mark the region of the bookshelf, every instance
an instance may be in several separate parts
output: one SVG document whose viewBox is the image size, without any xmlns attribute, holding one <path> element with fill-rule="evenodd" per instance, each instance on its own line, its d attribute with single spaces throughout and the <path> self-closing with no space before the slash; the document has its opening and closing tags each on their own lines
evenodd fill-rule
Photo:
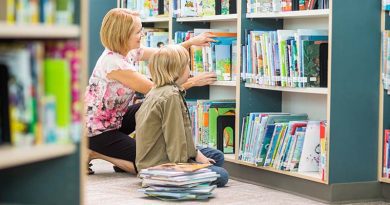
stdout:
<svg viewBox="0 0 390 205">
<path fill-rule="evenodd" d="M 73 143 L 67 144 L 43 144 L 23 146 L 16 146 L 4 145 L 0 146 L 0 180 L 2 183 L 0 197 L 0 203 L 13 204 L 82 204 L 84 200 L 83 194 L 84 182 L 84 175 L 86 168 L 84 161 L 86 161 L 86 139 L 82 136 L 70 136 L 77 140 Z M 75 24 L 71 25 L 25 24 L 11 24 L 4 22 L 0 22 L 0 43 L 17 42 L 41 42 L 63 40 L 77 40 L 80 45 L 80 52 L 79 56 L 81 60 L 80 64 L 82 68 L 80 71 L 80 85 L 79 92 L 83 94 L 86 81 L 87 68 L 85 59 L 87 58 L 86 41 L 88 1 L 74 0 L 74 18 Z"/>
<path fill-rule="evenodd" d="M 280 29 L 328 29 L 329 40 L 328 63 L 328 88 L 295 88 L 263 86 L 245 82 L 240 79 L 230 82 L 217 82 L 211 85 L 200 88 L 193 88 L 187 92 L 187 99 L 236 99 L 236 139 L 235 146 L 236 154 L 225 154 L 226 167 L 233 178 L 259 184 L 318 199 L 327 202 L 350 201 L 382 198 L 378 185 L 378 153 L 382 144 L 376 140 L 382 139 L 383 127 L 377 128 L 378 121 L 384 120 L 378 124 L 388 125 L 389 110 L 387 95 L 379 92 L 379 61 L 380 1 L 363 0 L 355 4 L 350 1 L 330 0 L 330 9 L 300 11 L 247 14 L 246 0 L 237 0 L 237 14 L 200 17 L 168 18 L 170 36 L 173 40 L 175 31 L 185 31 L 197 28 L 226 28 L 230 31 L 237 32 L 237 45 L 245 45 L 245 30 L 261 30 L 268 31 Z M 328 124 L 327 129 L 327 155 L 326 174 L 324 180 L 316 172 L 304 173 L 282 171 L 266 167 L 260 167 L 238 160 L 239 139 L 242 122 L 242 117 L 251 112 L 276 112 L 307 113 L 310 120 L 326 120 Z M 244 65 L 241 58 L 243 53 L 241 46 L 237 46 L 237 61 L 239 65 Z M 387 183 L 390 181 L 379 177 L 380 181 Z M 381 110 L 376 109 L 381 101 Z M 361 122 L 364 117 L 365 123 Z"/>
<path fill-rule="evenodd" d="M 245 29 L 262 30 L 291 29 L 329 29 L 328 88 L 292 88 L 263 86 L 241 82 L 236 91 L 237 99 L 237 110 L 236 127 L 241 127 L 241 117 L 251 112 L 275 112 L 308 113 L 309 119 L 318 120 L 324 120 L 328 121 L 327 136 L 328 141 L 326 178 L 322 180 L 316 173 L 307 173 L 287 172 L 263 167 L 259 167 L 238 160 L 238 155 L 236 151 L 235 161 L 227 160 L 227 167 L 233 177 L 238 177 L 245 180 L 312 197 L 331 202 L 336 201 L 357 200 L 367 198 L 377 198 L 381 194 L 369 189 L 377 185 L 375 177 L 377 168 L 371 164 L 376 158 L 376 138 L 377 128 L 373 129 L 377 121 L 378 112 L 373 109 L 378 102 L 375 97 L 380 93 L 367 90 L 367 86 L 376 91 L 379 82 L 377 77 L 379 73 L 373 69 L 379 67 L 377 53 L 357 52 L 358 47 L 353 42 L 358 39 L 364 44 L 379 49 L 379 40 L 373 41 L 367 40 L 378 37 L 379 23 L 380 1 L 363 1 L 356 5 L 352 5 L 344 1 L 332 0 L 330 4 L 330 9 L 257 14 L 246 14 L 246 1 L 239 1 L 238 10 L 243 12 L 238 17 L 238 32 L 241 40 L 239 44 L 243 45 Z M 353 72 L 354 69 L 363 69 L 362 65 L 357 65 L 356 59 L 364 59 L 365 63 L 373 68 L 366 72 Z M 357 112 L 359 116 L 369 116 L 369 124 L 363 124 L 356 118 Z M 371 160 L 369 165 L 360 166 L 352 160 L 357 158 L 364 161 Z M 338 187 L 339 195 L 349 189 L 351 195 L 347 197 L 339 196 L 332 187 Z M 365 84 L 345 82 L 347 78 L 359 79 L 354 82 L 359 82 L 364 80 Z M 363 26 L 362 22 L 373 22 L 368 28 Z M 364 17 L 354 10 L 365 10 Z M 355 37 L 356 31 L 364 32 Z M 237 56 L 243 56 L 240 49 Z M 357 186 L 365 192 L 357 191 Z M 236 138 L 236 146 L 240 138 Z M 351 18 L 345 19 L 346 14 Z M 240 136 L 237 129 L 236 136 Z M 290 186 L 285 183 L 295 184 Z M 243 61 L 239 60 L 241 66 Z M 370 108 L 368 102 L 372 103 Z"/>
<path fill-rule="evenodd" d="M 378 163 L 377 167 L 378 173 L 377 172 L 378 181 L 380 181 L 382 185 L 382 191 L 385 199 L 389 199 L 390 197 L 388 190 L 390 189 L 390 179 L 385 177 L 382 175 L 383 169 L 384 151 L 385 153 L 384 147 L 384 143 L 385 138 L 384 131 L 385 130 L 390 128 L 389 117 L 390 111 L 389 107 L 390 103 L 390 96 L 384 88 L 382 81 L 382 75 L 383 57 L 381 54 L 381 62 L 379 79 L 380 83 L 379 90 L 379 112 L 378 135 Z M 381 16 L 381 31 L 390 30 L 390 24 L 389 11 L 383 11 L 382 9 Z"/>
</svg>

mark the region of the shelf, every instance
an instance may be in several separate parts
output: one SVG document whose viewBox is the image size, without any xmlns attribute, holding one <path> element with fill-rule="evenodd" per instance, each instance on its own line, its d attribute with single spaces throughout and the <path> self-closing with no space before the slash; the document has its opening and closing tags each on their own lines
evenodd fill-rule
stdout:
<svg viewBox="0 0 390 205">
<path fill-rule="evenodd" d="M 277 12 L 259 13 L 247 14 L 246 17 L 249 18 L 321 18 L 328 17 L 329 15 L 329 9 L 322 9 L 320 10 L 311 10 L 299 11 L 281 12 Z"/>
<path fill-rule="evenodd" d="M 272 90 L 286 92 L 304 93 L 313 94 L 318 94 L 327 95 L 328 93 L 328 89 L 326 88 L 293 88 L 287 87 L 273 86 L 269 86 L 254 84 L 246 83 L 244 87 L 257 89 Z"/>
<path fill-rule="evenodd" d="M 294 172 L 278 170 L 275 169 L 270 167 L 265 167 L 257 166 L 253 164 L 245 162 L 238 160 L 226 160 L 226 154 L 225 156 L 225 160 L 230 162 L 238 164 L 255 168 L 272 172 L 290 176 L 307 180 L 312 181 L 323 184 L 327 184 L 327 182 L 322 181 L 321 178 L 320 174 L 317 172 Z"/>
<path fill-rule="evenodd" d="M 20 38 L 30 38 L 28 39 L 37 38 L 78 38 L 80 35 L 80 27 L 77 25 L 71 25 L 67 26 L 59 25 L 49 25 L 39 24 L 33 25 L 17 24 L 13 25 L 2 22 L 0 22 L 0 38 L 13 38 L 11 39 Z"/>
<path fill-rule="evenodd" d="M 390 184 L 390 178 L 386 178 L 382 177 L 378 180 L 381 182 Z M 226 158 L 226 155 L 225 156 Z"/>
<path fill-rule="evenodd" d="M 194 17 L 185 17 L 177 18 L 176 22 L 195 22 L 212 21 L 236 21 L 237 19 L 237 14 L 230 14 L 226 15 L 218 15 L 212 16 Z"/>
<path fill-rule="evenodd" d="M 235 159 L 235 154 L 224 154 L 225 161 L 233 162 L 233 164 L 236 160 Z"/>
<path fill-rule="evenodd" d="M 68 155 L 74 153 L 76 148 L 72 143 L 68 145 L 38 145 L 26 147 L 22 147 L 6 146 L 0 147 L 0 169 L 8 168 L 31 163 L 50 159 Z"/>
<path fill-rule="evenodd" d="M 165 17 L 149 17 L 141 19 L 142 22 L 145 23 L 150 23 L 165 22 L 169 22 L 169 17 L 163 16 Z"/>
<path fill-rule="evenodd" d="M 214 83 L 210 85 L 212 86 L 223 86 L 236 87 L 236 81 L 217 81 Z"/>
</svg>

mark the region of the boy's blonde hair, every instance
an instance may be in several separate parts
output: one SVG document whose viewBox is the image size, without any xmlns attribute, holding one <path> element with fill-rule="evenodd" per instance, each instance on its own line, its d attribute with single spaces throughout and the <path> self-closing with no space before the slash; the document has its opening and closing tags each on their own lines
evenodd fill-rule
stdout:
<svg viewBox="0 0 390 205">
<path fill-rule="evenodd" d="M 105 16 L 102 22 L 100 32 L 100 36 L 103 46 L 114 52 L 121 53 L 126 53 L 130 50 L 129 45 L 129 41 L 130 37 L 134 31 L 133 32 L 134 26 L 134 17 L 139 16 L 139 13 L 127 9 L 121 8 L 114 8 L 109 11 Z"/>
<path fill-rule="evenodd" d="M 160 87 L 165 85 L 174 83 L 178 78 L 182 76 L 185 70 L 189 63 L 189 54 L 187 50 L 183 47 L 179 45 L 169 45 L 161 48 L 156 52 L 152 55 L 149 61 L 149 67 L 152 79 L 156 86 L 156 87 Z"/>
</svg>

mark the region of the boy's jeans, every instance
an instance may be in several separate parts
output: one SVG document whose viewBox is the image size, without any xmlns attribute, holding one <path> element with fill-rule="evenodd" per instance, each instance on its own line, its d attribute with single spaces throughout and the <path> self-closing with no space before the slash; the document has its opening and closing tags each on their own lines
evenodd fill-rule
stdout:
<svg viewBox="0 0 390 205">
<path fill-rule="evenodd" d="M 213 182 L 213 184 L 216 184 L 218 188 L 219 187 L 222 187 L 226 185 L 228 181 L 229 177 L 229 175 L 227 171 L 222 167 L 224 163 L 224 154 L 220 151 L 216 149 L 210 148 L 200 148 L 199 151 L 208 158 L 214 159 L 216 163 L 208 168 L 212 169 L 211 170 L 219 174 L 221 176 L 219 177 L 218 177 L 216 181 Z"/>
</svg>

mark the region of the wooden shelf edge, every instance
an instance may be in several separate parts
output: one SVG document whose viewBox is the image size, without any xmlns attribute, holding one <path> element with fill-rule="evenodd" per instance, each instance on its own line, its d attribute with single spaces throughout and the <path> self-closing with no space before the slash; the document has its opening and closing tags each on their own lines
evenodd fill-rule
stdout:
<svg viewBox="0 0 390 205">
<path fill-rule="evenodd" d="M 390 178 L 388 178 L 380 177 L 379 180 L 380 182 L 390 184 Z"/>
<path fill-rule="evenodd" d="M 260 13 L 246 14 L 246 18 L 314 18 L 312 17 L 322 18 L 329 17 L 329 9 L 323 9 L 319 10 L 311 10 L 299 11 L 279 12 Z"/>
<path fill-rule="evenodd" d="M 277 170 L 273 168 L 265 167 L 261 167 L 254 165 L 250 163 L 244 162 L 242 161 L 229 158 L 227 159 L 225 156 L 225 161 L 231 162 L 232 163 L 239 164 L 245 166 L 251 167 L 259 169 L 276 173 L 290 176 L 294 177 L 311 181 L 323 184 L 328 184 L 328 182 L 327 181 L 323 181 L 319 178 L 307 175 L 302 173 L 294 172 L 287 171 Z"/>
<path fill-rule="evenodd" d="M 236 87 L 236 81 L 217 81 L 214 83 L 210 85 L 213 86 L 225 86 L 232 87 Z"/>
<path fill-rule="evenodd" d="M 22 147 L 6 146 L 0 147 L 0 156 L 2 156 L 0 159 L 0 169 L 9 168 L 32 163 L 42 161 L 59 157 L 69 155 L 75 152 L 76 148 L 75 144 L 70 144 L 66 145 L 38 145 L 26 147 Z"/>
<path fill-rule="evenodd" d="M 224 154 L 224 158 L 226 162 L 227 161 L 234 163 L 236 161 L 235 158 L 235 154 Z"/>
<path fill-rule="evenodd" d="M 164 22 L 169 22 L 169 17 L 148 17 L 140 20 L 144 23 L 149 23 Z"/>
<path fill-rule="evenodd" d="M 218 15 L 212 16 L 194 17 L 180 17 L 175 20 L 178 22 L 199 22 L 206 21 L 232 21 L 237 20 L 237 14 L 230 14 L 226 15 Z"/>
<path fill-rule="evenodd" d="M 52 25 L 38 24 L 34 25 L 24 24 L 8 24 L 0 21 L 0 38 L 10 38 L 14 39 L 23 38 L 79 38 L 81 33 L 79 25 Z"/>
<path fill-rule="evenodd" d="M 327 95 L 328 93 L 328 88 L 294 88 L 275 86 L 267 86 L 250 83 L 245 83 L 245 87 L 250 88 L 258 89 L 271 90 L 286 92 L 304 93 L 311 94 L 316 94 Z"/>
</svg>

